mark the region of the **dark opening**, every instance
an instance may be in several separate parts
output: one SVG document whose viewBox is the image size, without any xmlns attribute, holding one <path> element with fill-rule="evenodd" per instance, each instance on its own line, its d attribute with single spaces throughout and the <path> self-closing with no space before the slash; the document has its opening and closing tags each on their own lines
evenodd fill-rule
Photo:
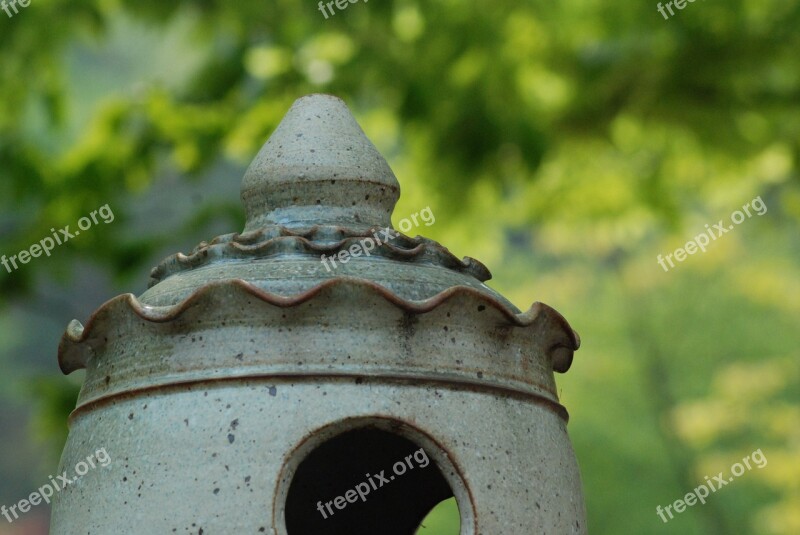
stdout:
<svg viewBox="0 0 800 535">
<path fill-rule="evenodd" d="M 440 502 L 454 496 L 451 488 L 428 452 L 410 440 L 396 434 L 374 428 L 362 428 L 341 434 L 323 443 L 309 454 L 298 467 L 289 488 L 285 508 L 286 527 L 290 535 L 330 534 L 335 535 L 413 535 L 426 515 Z"/>
</svg>

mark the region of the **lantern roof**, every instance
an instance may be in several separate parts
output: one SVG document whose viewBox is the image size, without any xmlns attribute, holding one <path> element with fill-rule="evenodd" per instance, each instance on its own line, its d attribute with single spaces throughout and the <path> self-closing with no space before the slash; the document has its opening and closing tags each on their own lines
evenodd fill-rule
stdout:
<svg viewBox="0 0 800 535">
<path fill-rule="evenodd" d="M 164 260 L 151 271 L 150 289 L 140 297 L 143 303 L 161 306 L 177 305 L 209 282 L 224 279 L 243 279 L 265 291 L 287 297 L 297 295 L 331 279 L 345 277 L 375 282 L 408 301 L 430 298 L 451 287 L 468 286 L 501 301 L 506 308 L 519 312 L 511 303 L 483 283 L 491 278 L 489 270 L 477 260 L 467 257 L 460 259 L 439 243 L 421 236 L 409 237 L 393 228 L 391 220 L 392 211 L 399 197 L 400 187 L 389 165 L 366 136 L 342 100 L 329 95 L 316 94 L 297 99 L 245 173 L 240 192 L 248 221 L 243 232 L 223 235 L 200 244 L 189 254 L 178 253 Z"/>
<path fill-rule="evenodd" d="M 347 328 L 367 330 L 374 318 L 399 318 L 397 338 L 407 356 L 391 362 L 376 361 L 369 353 L 336 371 L 330 361 L 320 362 L 315 373 L 357 374 L 413 378 L 425 373 L 440 380 L 477 381 L 508 390 L 533 394 L 559 407 L 551 378 L 539 383 L 528 372 L 533 352 L 545 353 L 551 371 L 567 371 L 580 340 L 563 317 L 547 305 L 536 303 L 525 313 L 484 283 L 492 277 L 486 267 L 470 257 L 459 259 L 437 242 L 420 236 L 410 237 L 393 229 L 390 216 L 401 191 L 393 171 L 361 129 L 342 100 L 329 95 L 311 95 L 297 100 L 244 174 L 241 193 L 247 221 L 243 232 L 223 235 L 198 245 L 191 253 L 171 255 L 152 270 L 149 289 L 138 297 L 128 293 L 111 300 L 92 315 L 85 327 L 75 320 L 69 325 L 59 348 L 59 362 L 65 374 L 91 365 L 94 357 L 110 370 L 125 370 L 118 378 L 110 372 L 104 381 L 84 385 L 80 403 L 85 404 L 121 392 L 179 381 L 199 380 L 248 373 L 239 364 L 249 354 L 251 373 L 289 375 L 314 369 L 314 361 L 302 344 L 314 344 L 313 336 L 326 337 L 331 326 L 360 322 Z M 285 309 L 304 310 L 314 321 L 297 319 L 309 330 L 306 338 L 287 340 L 284 353 L 300 352 L 292 363 L 259 352 L 258 334 L 242 335 L 245 324 L 250 334 L 287 322 Z M 190 322 L 213 329 L 220 355 L 202 352 L 182 363 L 166 357 L 182 329 Z M 431 349 L 413 346 L 408 340 L 428 343 L 438 336 L 443 344 L 457 344 L 448 328 L 462 314 L 460 331 L 475 337 L 474 346 L 460 359 L 431 354 Z M 112 344 L 127 336 L 132 344 L 143 344 L 140 351 L 119 353 Z M 498 351 L 512 353 L 516 356 L 489 362 Z M 276 327 L 275 338 L 287 334 Z M 431 325 L 419 327 L 424 317 Z"/>
</svg>

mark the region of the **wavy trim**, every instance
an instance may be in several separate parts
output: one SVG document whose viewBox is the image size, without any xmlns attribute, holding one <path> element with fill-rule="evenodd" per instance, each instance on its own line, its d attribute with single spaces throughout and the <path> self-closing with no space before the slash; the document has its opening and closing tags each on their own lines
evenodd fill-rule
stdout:
<svg viewBox="0 0 800 535">
<path fill-rule="evenodd" d="M 514 326 L 529 327 L 542 319 L 549 319 L 562 329 L 565 339 L 548 349 L 555 371 L 566 372 L 571 365 L 573 354 L 580 346 L 580 338 L 563 316 L 546 304 L 535 302 L 525 313 L 516 313 L 500 300 L 467 286 L 457 286 L 449 288 L 423 301 L 407 300 L 374 282 L 346 277 L 338 277 L 324 282 L 296 295 L 287 297 L 267 292 L 241 279 L 216 282 L 202 286 L 180 303 L 172 306 L 151 306 L 142 304 L 133 294 L 123 294 L 106 302 L 92 314 L 84 327 L 76 320 L 71 321 L 59 344 L 58 359 L 62 372 L 68 374 L 85 367 L 88 357 L 95 352 L 91 345 L 84 345 L 93 335 L 103 318 L 116 308 L 125 306 L 142 320 L 155 323 L 168 323 L 178 318 L 185 312 L 207 298 L 210 293 L 229 286 L 269 304 L 283 308 L 294 307 L 310 301 L 327 289 L 339 286 L 360 287 L 373 292 L 403 311 L 414 314 L 422 314 L 430 312 L 449 300 L 459 296 L 469 296 L 497 310 Z"/>
<path fill-rule="evenodd" d="M 151 270 L 149 288 L 172 275 L 197 268 L 220 258 L 248 259 L 269 257 L 277 254 L 304 253 L 315 256 L 326 254 L 331 256 L 377 234 L 381 242 L 369 254 L 409 262 L 427 262 L 455 271 L 469 274 L 483 283 L 491 279 L 491 272 L 480 262 L 470 257 L 459 260 L 448 249 L 437 242 L 421 237 L 410 238 L 392 229 L 393 236 L 388 241 L 382 241 L 384 228 L 375 227 L 359 232 L 341 227 L 315 226 L 297 231 L 281 226 L 271 226 L 248 232 L 221 235 L 208 242 L 202 242 L 189 254 L 178 253 L 168 257 Z"/>
</svg>

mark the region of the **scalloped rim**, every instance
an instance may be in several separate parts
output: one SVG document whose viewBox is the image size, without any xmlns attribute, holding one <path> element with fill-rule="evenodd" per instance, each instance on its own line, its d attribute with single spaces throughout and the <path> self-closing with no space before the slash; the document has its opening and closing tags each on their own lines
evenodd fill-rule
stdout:
<svg viewBox="0 0 800 535">
<path fill-rule="evenodd" d="M 151 270 L 149 288 L 173 275 L 199 267 L 221 257 L 238 258 L 265 258 L 275 253 L 286 252 L 283 246 L 288 240 L 293 243 L 297 252 L 305 252 L 315 255 L 319 253 L 328 254 L 347 249 L 354 243 L 373 238 L 375 234 L 387 230 L 381 227 L 372 227 L 367 231 L 355 231 L 342 227 L 316 225 L 307 229 L 294 230 L 281 226 L 271 226 L 248 232 L 227 234 L 216 237 L 210 242 L 202 242 L 188 254 L 177 253 L 166 258 Z M 388 241 L 381 241 L 371 254 L 410 261 L 428 257 L 436 260 L 441 267 L 459 272 L 466 272 L 482 282 L 490 281 L 491 273 L 482 263 L 469 256 L 460 260 L 439 243 L 420 236 L 411 238 L 391 228 L 395 240 L 406 243 L 409 247 L 399 247 Z M 323 243 L 313 241 L 318 233 L 334 241 Z"/>
<path fill-rule="evenodd" d="M 58 352 L 59 365 L 63 373 L 68 374 L 85 366 L 85 358 L 76 353 L 87 350 L 93 354 L 93 347 L 83 345 L 99 327 L 100 316 L 122 305 L 145 321 L 156 323 L 167 323 L 179 318 L 184 312 L 198 303 L 213 289 L 231 287 L 272 305 L 284 308 L 293 307 L 310 301 L 329 288 L 339 286 L 358 286 L 372 291 L 390 303 L 409 313 L 422 314 L 429 312 L 456 296 L 469 296 L 489 305 L 499 312 L 512 324 L 519 327 L 530 327 L 542 315 L 546 315 L 562 328 L 568 340 L 568 345 L 560 344 L 548 349 L 559 357 L 554 363 L 554 370 L 563 373 L 569 369 L 572 361 L 572 355 L 580 346 L 580 338 L 561 314 L 546 304 L 534 302 L 527 312 L 517 313 L 497 299 L 468 286 L 454 286 L 422 301 L 407 300 L 376 283 L 361 279 L 339 277 L 324 282 L 296 295 L 287 297 L 267 292 L 244 280 L 234 279 L 207 284 L 201 287 L 177 305 L 167 306 L 154 306 L 144 305 L 131 293 L 119 295 L 103 304 L 92 314 L 84 327 L 76 320 L 71 321 L 61 339 Z"/>
</svg>

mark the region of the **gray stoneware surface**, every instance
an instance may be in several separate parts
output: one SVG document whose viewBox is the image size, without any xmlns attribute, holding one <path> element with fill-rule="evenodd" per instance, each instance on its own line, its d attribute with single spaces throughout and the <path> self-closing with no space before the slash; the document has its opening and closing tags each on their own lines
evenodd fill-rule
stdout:
<svg viewBox="0 0 800 535">
<path fill-rule="evenodd" d="M 241 192 L 248 220 L 244 233 L 225 235 L 164 260 L 151 274 L 151 287 L 138 298 L 129 293 L 106 302 L 85 324 L 71 322 L 58 350 L 62 371 L 87 370 L 59 471 L 69 470 L 100 447 L 113 459 L 108 467 L 97 467 L 55 497 L 51 530 L 54 534 L 266 533 L 286 535 L 284 504 L 295 469 L 308 453 L 333 435 L 369 426 L 401 435 L 423 447 L 455 493 L 461 513 L 461 534 L 583 534 L 587 532 L 579 472 L 566 429 L 567 413 L 556 395 L 554 371 L 567 372 L 580 341 L 565 319 L 548 306 L 536 303 L 524 314 L 484 283 L 491 275 L 476 259 L 458 259 L 436 241 L 399 235 L 329 271 L 319 259 L 351 248 L 389 223 L 400 188 L 390 168 L 361 130 L 342 101 L 326 94 L 298 98 L 245 174 Z M 310 503 L 308 515 L 318 514 Z"/>
</svg>

